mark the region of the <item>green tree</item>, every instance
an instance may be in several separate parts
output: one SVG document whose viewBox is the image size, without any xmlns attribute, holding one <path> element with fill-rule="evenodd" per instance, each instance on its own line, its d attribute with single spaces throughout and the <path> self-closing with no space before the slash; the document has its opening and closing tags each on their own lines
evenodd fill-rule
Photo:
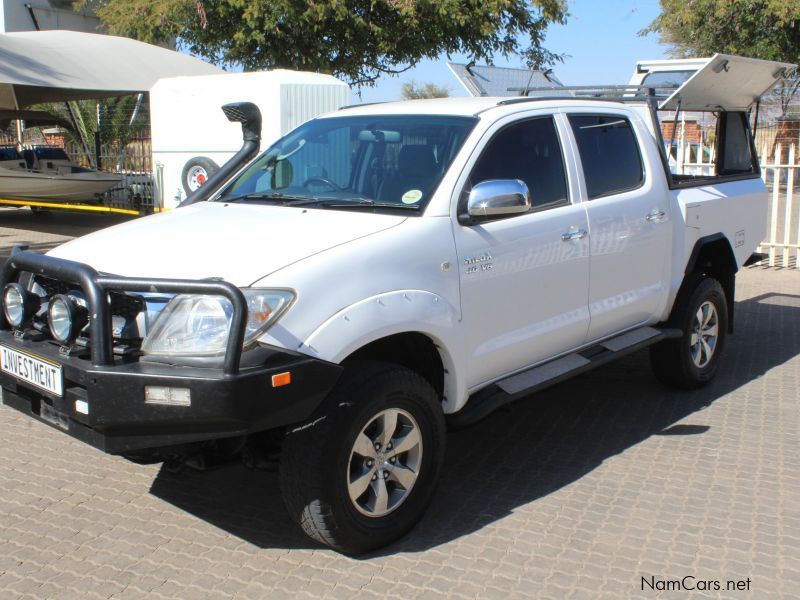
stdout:
<svg viewBox="0 0 800 600">
<path fill-rule="evenodd" d="M 96 100 L 83 100 L 71 102 L 72 112 L 79 131 L 69 130 L 65 132 L 67 139 L 79 145 L 82 136 L 92 144 L 96 132 L 99 131 L 102 144 L 122 148 L 143 128 L 148 126 L 147 102 L 142 102 L 135 120 L 130 123 L 137 104 L 137 94 Z M 50 103 L 38 107 L 66 121 L 70 120 L 69 113 L 63 103 Z"/>
<path fill-rule="evenodd" d="M 138 103 L 138 95 L 117 96 L 99 100 L 91 99 L 70 102 L 74 124 L 64 103 L 50 103 L 39 105 L 35 109 L 47 111 L 70 125 L 64 132 L 66 140 L 78 148 L 82 148 L 85 141 L 88 145 L 90 150 L 94 151 L 95 132 L 99 132 L 101 145 L 113 155 L 122 155 L 127 145 L 141 130 L 149 126 L 148 104 L 146 100 Z M 137 117 L 132 120 L 135 111 Z"/>
<path fill-rule="evenodd" d="M 177 38 L 184 49 L 218 64 L 238 65 L 246 70 L 286 68 L 330 73 L 355 85 L 372 85 L 383 74 L 397 74 L 410 68 L 424 58 L 435 58 L 444 53 L 463 53 L 476 60 L 490 61 L 497 55 L 523 54 L 531 67 L 544 67 L 564 58 L 543 48 L 545 30 L 551 22 L 564 23 L 567 15 L 566 0 L 322 0 L 301 2 L 296 0 L 100 0 L 83 0 L 76 5 L 92 7 L 111 33 L 154 43 Z M 519 40 L 527 37 L 528 46 Z"/>
<path fill-rule="evenodd" d="M 441 98 L 449 97 L 450 88 L 443 86 L 439 86 L 433 83 L 426 83 L 418 86 L 416 82 L 413 80 L 402 84 L 401 95 L 403 99 L 408 100 L 420 99 Z"/>
<path fill-rule="evenodd" d="M 694 57 L 709 56 L 715 53 L 727 53 L 783 62 L 800 63 L 800 2 L 796 0 L 660 0 L 661 13 L 641 34 L 657 33 L 661 42 L 670 46 L 672 54 L 679 57 Z M 794 76 L 778 86 L 775 93 L 783 115 L 800 87 L 800 78 Z"/>
</svg>

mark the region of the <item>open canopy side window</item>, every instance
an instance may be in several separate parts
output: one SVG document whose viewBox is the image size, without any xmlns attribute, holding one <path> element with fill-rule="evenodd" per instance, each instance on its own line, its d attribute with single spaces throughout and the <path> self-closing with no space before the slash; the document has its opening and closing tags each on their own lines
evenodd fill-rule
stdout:
<svg viewBox="0 0 800 600">
<path fill-rule="evenodd" d="M 717 180 L 760 176 L 760 171 L 749 124 L 748 112 L 753 105 L 757 106 L 762 97 L 797 67 L 791 64 L 720 54 L 716 54 L 682 83 L 664 100 L 658 103 L 659 128 L 663 140 L 673 185 L 705 185 L 710 180 Z"/>
<path fill-rule="evenodd" d="M 716 54 L 681 85 L 664 101 L 660 103 L 659 108 L 668 110 L 701 111 L 718 110 L 733 111 L 745 111 L 797 67 L 792 64 L 721 54 Z"/>
</svg>

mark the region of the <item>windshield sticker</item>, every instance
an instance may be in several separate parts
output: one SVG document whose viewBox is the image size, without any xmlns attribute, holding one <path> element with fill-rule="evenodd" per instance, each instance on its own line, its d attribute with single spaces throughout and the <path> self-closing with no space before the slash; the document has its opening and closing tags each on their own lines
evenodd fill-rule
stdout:
<svg viewBox="0 0 800 600">
<path fill-rule="evenodd" d="M 420 201 L 423 195 L 422 191 L 418 189 L 413 189 L 404 193 L 401 199 L 403 203 L 408 205 L 415 204 Z"/>
</svg>

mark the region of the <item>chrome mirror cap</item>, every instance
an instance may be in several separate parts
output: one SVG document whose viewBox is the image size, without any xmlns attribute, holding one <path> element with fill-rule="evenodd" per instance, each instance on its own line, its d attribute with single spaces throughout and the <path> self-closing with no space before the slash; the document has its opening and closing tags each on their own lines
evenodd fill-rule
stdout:
<svg viewBox="0 0 800 600">
<path fill-rule="evenodd" d="M 516 179 L 499 179 L 483 181 L 473 186 L 469 194 L 467 209 L 469 216 L 477 219 L 525 213 L 531 208 L 531 199 L 528 187 L 523 181 Z"/>
</svg>

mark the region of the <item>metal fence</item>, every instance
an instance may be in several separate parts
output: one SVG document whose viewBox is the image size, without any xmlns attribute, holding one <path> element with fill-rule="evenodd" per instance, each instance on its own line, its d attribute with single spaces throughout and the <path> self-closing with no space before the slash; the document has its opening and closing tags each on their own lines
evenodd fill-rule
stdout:
<svg viewBox="0 0 800 600">
<path fill-rule="evenodd" d="M 99 148 L 90 148 L 89 154 L 78 144 L 65 143 L 65 150 L 73 161 L 84 166 L 121 174 L 120 184 L 102 195 L 104 204 L 112 208 L 133 210 L 146 214 L 152 212 L 155 205 L 155 190 L 153 173 L 151 141 L 148 137 L 143 136 L 130 141 L 122 147 L 115 144 L 103 145 Z"/>
</svg>

